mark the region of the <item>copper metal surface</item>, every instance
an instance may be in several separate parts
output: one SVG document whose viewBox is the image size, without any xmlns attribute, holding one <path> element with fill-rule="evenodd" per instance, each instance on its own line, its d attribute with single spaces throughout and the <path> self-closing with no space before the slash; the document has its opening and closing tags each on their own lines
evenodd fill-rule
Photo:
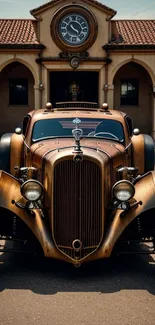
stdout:
<svg viewBox="0 0 155 325">
<path fill-rule="evenodd" d="M 10 173 L 13 175 L 15 175 L 16 172 L 15 167 L 21 167 L 23 164 L 23 144 L 24 140 L 22 135 L 18 135 L 14 133 L 11 137 L 11 141 L 10 148 L 11 149 L 10 156 Z"/>
<path fill-rule="evenodd" d="M 134 136 L 132 138 L 132 153 L 133 163 L 135 167 L 138 167 L 139 174 L 143 174 L 144 172 L 144 161 L 145 157 L 144 138 L 142 134 L 138 134 L 140 135 Z"/>
<path fill-rule="evenodd" d="M 21 209 L 15 203 L 21 200 L 20 184 L 19 180 L 3 171 L 0 172 L 0 207 L 4 208 L 12 212 L 25 223 L 34 234 L 38 240 L 41 246 L 45 256 L 55 258 L 78 265 L 86 261 L 109 257 L 115 245 L 123 232 L 133 220 L 143 212 L 155 208 L 155 171 L 150 172 L 137 181 L 135 185 L 135 189 L 134 202 L 143 202 L 128 209 L 123 218 L 121 209 L 114 209 L 109 208 L 112 200 L 112 186 L 119 180 L 117 171 L 120 167 L 131 166 L 132 160 L 135 167 L 138 167 L 138 174 L 143 174 L 145 154 L 143 137 L 142 135 L 134 136 L 130 139 L 124 119 L 125 114 L 115 111 L 110 111 L 110 115 L 100 109 L 91 111 L 81 110 L 63 110 L 63 117 L 80 118 L 84 117 L 114 119 L 122 123 L 124 129 L 125 139 L 125 145 L 111 140 L 92 138 L 84 138 L 80 140 L 80 144 L 82 152 L 82 161 L 77 163 L 73 160 L 75 144 L 75 140 L 71 138 L 62 138 L 43 140 L 31 145 L 31 135 L 34 123 L 40 119 L 57 118 L 62 116 L 62 111 L 55 110 L 48 112 L 44 110 L 34 111 L 29 113 L 30 119 L 28 131 L 24 141 L 22 135 L 13 135 L 11 139 L 11 154 L 10 158 L 12 175 L 14 175 L 14 166 L 21 167 L 24 160 L 24 167 L 36 167 L 36 178 L 43 184 L 44 190 L 44 195 L 42 203 L 43 210 L 39 209 Z M 75 248 L 80 242 L 79 247 Z"/>
<path fill-rule="evenodd" d="M 82 109 L 84 110 L 79 109 L 79 110 L 74 107 L 72 108 L 70 107 L 69 109 L 65 108 L 65 109 L 60 111 L 56 109 L 53 111 L 46 112 L 46 110 L 38 110 L 30 112 L 29 115 L 31 117 L 31 121 L 29 125 L 29 127 L 26 138 L 26 142 L 30 147 L 31 143 L 31 137 L 33 126 L 36 121 L 44 119 L 57 118 L 62 118 L 62 111 L 63 111 L 63 117 L 66 118 L 73 118 L 73 119 L 77 117 L 80 118 L 94 118 L 109 119 L 116 120 L 122 124 L 124 131 L 126 143 L 126 145 L 128 145 L 130 141 L 127 131 L 127 128 L 124 121 L 124 113 L 114 110 L 110 110 L 110 115 L 108 114 L 104 111 L 99 108 L 95 110 L 93 109 Z"/>
<path fill-rule="evenodd" d="M 95 162 L 85 159 L 81 162 L 77 163 L 70 159 L 66 160 L 62 160 L 54 167 L 54 190 L 53 194 L 54 206 L 53 220 L 54 230 L 53 228 L 55 242 L 59 249 L 68 255 L 80 259 L 97 248 L 100 243 L 103 236 L 103 226 L 104 220 L 102 220 L 102 178 L 100 166 Z M 79 254 L 74 250 L 72 244 L 77 237 L 82 242 L 82 248 L 79 252 Z"/>
<path fill-rule="evenodd" d="M 50 229 L 48 228 L 43 220 L 39 210 L 34 210 L 35 217 L 31 215 L 31 213 L 25 210 L 20 209 L 11 201 L 20 196 L 19 186 L 18 182 L 6 173 L 2 172 L 0 179 L 0 189 L 1 193 L 0 200 L 0 206 L 4 207 L 9 210 L 13 212 L 26 223 L 38 239 L 42 247 L 45 256 L 50 257 L 61 259 L 67 261 L 71 263 L 75 263 L 75 259 L 64 254 L 59 251 L 56 247 L 54 242 L 52 238 Z M 99 249 L 92 254 L 80 259 L 81 263 L 85 261 L 93 260 L 95 259 L 109 257 L 116 242 L 120 235 L 130 222 L 138 215 L 143 212 L 155 207 L 155 193 L 154 189 L 155 183 L 155 172 L 151 172 L 143 178 L 136 184 L 136 190 L 135 197 L 137 201 L 143 196 L 142 205 L 139 205 L 136 209 L 130 210 L 126 215 L 124 219 L 120 217 L 122 210 L 117 210 L 113 218 L 113 220 Z"/>
</svg>

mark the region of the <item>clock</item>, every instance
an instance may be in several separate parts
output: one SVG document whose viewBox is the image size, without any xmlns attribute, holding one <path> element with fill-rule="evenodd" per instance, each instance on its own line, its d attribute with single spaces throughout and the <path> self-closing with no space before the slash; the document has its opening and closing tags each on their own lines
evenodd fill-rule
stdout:
<svg viewBox="0 0 155 325">
<path fill-rule="evenodd" d="M 74 46 L 79 45 L 85 42 L 89 35 L 90 27 L 89 29 L 89 24 L 85 16 L 81 14 L 75 13 L 70 13 L 62 18 L 59 23 L 59 34 L 62 40 L 68 44 Z"/>
<path fill-rule="evenodd" d="M 84 51 L 88 49 L 95 41 L 97 35 L 97 31 L 98 27 L 96 18 L 92 12 L 85 7 L 78 5 L 67 5 L 60 8 L 55 14 L 52 19 L 50 29 L 51 27 L 51 35 L 55 43 L 59 48 L 65 52 L 72 52 L 76 53 Z"/>
</svg>

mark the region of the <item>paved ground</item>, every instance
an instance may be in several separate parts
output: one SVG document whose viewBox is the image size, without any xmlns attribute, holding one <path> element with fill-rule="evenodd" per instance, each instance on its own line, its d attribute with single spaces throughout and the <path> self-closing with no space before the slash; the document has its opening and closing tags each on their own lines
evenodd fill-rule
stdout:
<svg viewBox="0 0 155 325">
<path fill-rule="evenodd" d="M 80 325 L 84 324 L 95 325 L 155 325 L 155 262 L 152 257 L 140 256 L 131 256 L 126 257 L 122 256 L 108 261 L 104 261 L 86 265 L 78 269 L 63 263 L 37 259 L 30 256 L 25 256 L 9 254 L 4 254 L 0 256 L 0 325 L 7 325 L 11 324 L 16 325 L 34 324 L 43 325 Z"/>
</svg>

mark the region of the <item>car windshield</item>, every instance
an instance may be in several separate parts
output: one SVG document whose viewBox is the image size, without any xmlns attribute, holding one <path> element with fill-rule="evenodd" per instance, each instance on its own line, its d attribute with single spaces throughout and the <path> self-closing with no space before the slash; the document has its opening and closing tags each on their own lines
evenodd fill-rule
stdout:
<svg viewBox="0 0 155 325">
<path fill-rule="evenodd" d="M 115 140 L 124 143 L 124 133 L 123 128 L 121 123 L 115 120 L 107 119 L 80 118 L 80 122 L 77 126 L 83 130 L 83 137 L 97 137 Z M 72 122 L 74 121 L 74 118 L 61 118 L 57 119 L 50 119 L 40 120 L 35 122 L 32 133 L 32 142 L 35 142 L 44 139 L 55 137 L 72 137 L 72 130 L 76 128 L 76 124 Z"/>
</svg>

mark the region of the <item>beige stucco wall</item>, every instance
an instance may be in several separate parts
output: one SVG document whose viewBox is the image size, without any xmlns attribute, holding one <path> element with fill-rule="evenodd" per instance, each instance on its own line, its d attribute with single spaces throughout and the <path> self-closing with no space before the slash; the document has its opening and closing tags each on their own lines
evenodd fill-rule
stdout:
<svg viewBox="0 0 155 325">
<path fill-rule="evenodd" d="M 50 27 L 53 15 L 55 14 L 57 10 L 64 6 L 68 4 L 72 5 L 74 4 L 70 1 L 62 1 L 61 3 L 54 5 L 46 11 L 42 12 L 38 17 L 40 20 L 40 42 L 44 44 L 46 48 L 44 52 L 44 56 L 58 56 L 61 51 L 60 50 L 55 44 L 51 36 Z M 86 7 L 91 11 L 94 13 L 98 22 L 98 33 L 97 38 L 95 42 L 92 47 L 88 50 L 89 55 L 92 56 L 102 57 L 105 55 L 105 51 L 101 47 L 108 42 L 109 33 L 108 30 L 109 22 L 105 19 L 107 18 L 107 14 L 102 10 L 101 9 L 91 5 L 87 4 L 87 5 L 81 1 L 79 0 L 75 3 Z"/>
<path fill-rule="evenodd" d="M 34 83 L 34 79 L 32 74 L 28 68 L 23 65 L 19 64 L 15 64 L 17 63 L 15 62 L 12 64 L 7 66 L 1 71 L 0 76 L 0 103 L 1 101 L 0 110 L 0 134 L 2 134 L 6 132 L 13 132 L 15 128 L 15 127 L 20 126 L 22 121 L 24 117 L 28 112 L 34 108 L 34 88 L 33 90 Z M 13 105 L 9 105 L 9 79 L 12 78 L 27 78 L 28 80 L 28 105 L 23 105 L 25 106 L 19 105 L 20 106 Z"/>
<path fill-rule="evenodd" d="M 132 118 L 134 127 L 139 127 L 142 132 L 145 133 L 149 133 L 151 129 L 152 125 L 152 93 L 151 88 L 152 82 L 150 77 L 146 70 L 140 66 L 131 62 L 131 63 L 126 65 L 119 69 L 115 76 L 114 81 L 114 108 L 125 112 Z M 138 105 L 135 106 L 121 105 L 120 100 L 121 79 L 131 79 L 133 78 L 138 79 L 139 85 L 139 100 Z"/>
<path fill-rule="evenodd" d="M 69 61 L 45 62 L 41 66 L 35 62 L 40 52 L 30 51 L 20 51 L 10 50 L 0 52 L 0 69 L 1 81 L 4 76 L 3 87 L 0 83 L 1 106 L 0 115 L 0 128 L 6 132 L 12 130 L 18 123 L 23 114 L 33 108 L 37 109 L 45 106 L 50 97 L 49 77 L 50 71 L 72 71 Z M 99 104 L 101 104 L 106 100 L 111 108 L 115 108 L 122 109 L 119 104 L 120 88 L 120 82 L 121 74 L 119 71 L 127 62 L 135 62 L 144 68 L 147 73 L 142 73 L 142 69 L 137 72 L 141 74 L 140 99 L 140 104 L 138 108 L 134 108 L 124 107 L 124 110 L 132 116 L 135 124 L 147 132 L 155 132 L 155 100 L 152 93 L 148 91 L 148 83 L 155 87 L 155 53 L 150 51 L 146 52 L 130 52 L 114 51 L 109 54 L 112 61 L 108 66 L 108 73 L 106 81 L 105 63 L 97 61 L 81 61 L 77 71 L 99 71 L 99 87 L 98 91 L 99 97 Z M 8 107 L 8 94 L 6 77 L 3 73 L 8 65 L 8 74 L 9 72 L 9 64 L 16 61 L 23 63 L 29 72 L 30 79 L 34 81 L 31 89 L 31 94 L 33 94 L 33 100 L 31 100 L 29 106 L 21 109 L 21 113 L 17 115 L 18 109 Z M 42 52 L 42 57 L 57 57 L 61 51 L 55 44 L 52 39 L 50 31 L 50 26 L 53 16 L 58 9 L 67 4 L 73 4 L 73 1 L 65 0 L 67 1 L 60 1 L 51 7 L 49 7 L 38 15 L 38 37 L 40 34 L 40 41 L 46 48 Z M 98 34 L 95 42 L 92 47 L 88 50 L 90 57 L 105 57 L 106 53 L 101 47 L 108 42 L 109 36 L 109 24 L 107 14 L 99 7 L 84 3 L 80 0 L 76 0 L 76 4 L 87 6 L 89 10 L 93 12 L 98 22 Z M 108 84 L 108 92 L 104 91 L 104 83 Z M 41 81 L 43 85 L 43 90 L 38 89 Z M 20 70 L 20 76 L 26 74 Z M 132 75 L 135 76 L 136 72 L 132 71 Z M 114 79 L 117 74 L 117 80 Z M 124 70 L 123 74 L 127 74 Z M 16 72 L 18 77 L 18 70 Z"/>
<path fill-rule="evenodd" d="M 35 85 L 38 85 L 39 81 L 38 65 L 35 61 L 38 56 L 37 52 L 17 51 L 19 52 L 15 51 L 10 51 L 0 52 L 0 73 L 4 68 L 4 67 L 13 62 L 17 61 L 23 64 L 30 70 L 33 75 L 35 83 Z"/>
<path fill-rule="evenodd" d="M 116 73 L 120 67 L 129 62 L 135 62 L 143 66 L 148 72 L 152 80 L 153 85 L 155 85 L 155 54 L 154 52 L 150 52 L 146 53 L 146 51 L 144 52 L 137 52 L 135 51 L 124 53 L 121 51 L 119 52 L 115 51 L 110 54 L 110 58 L 112 59 L 112 63 L 109 66 L 109 73 L 108 82 L 110 85 L 113 84 L 113 80 Z"/>
<path fill-rule="evenodd" d="M 108 102 L 110 107 L 124 111 L 132 117 L 135 127 L 139 127 L 143 133 L 151 133 L 154 137 L 155 131 L 155 112 L 155 102 L 151 87 L 155 86 L 155 54 L 152 52 L 144 53 L 136 52 L 130 53 L 114 52 L 110 55 L 112 62 L 108 67 L 108 82 L 109 86 L 108 97 Z M 135 107 L 136 106 L 124 107 L 120 106 L 120 79 L 127 78 L 133 78 L 140 78 L 139 101 L 139 105 Z M 139 69 L 135 69 L 135 65 L 130 71 L 125 69 L 125 65 L 130 62 L 136 63 L 139 65 Z"/>
</svg>

